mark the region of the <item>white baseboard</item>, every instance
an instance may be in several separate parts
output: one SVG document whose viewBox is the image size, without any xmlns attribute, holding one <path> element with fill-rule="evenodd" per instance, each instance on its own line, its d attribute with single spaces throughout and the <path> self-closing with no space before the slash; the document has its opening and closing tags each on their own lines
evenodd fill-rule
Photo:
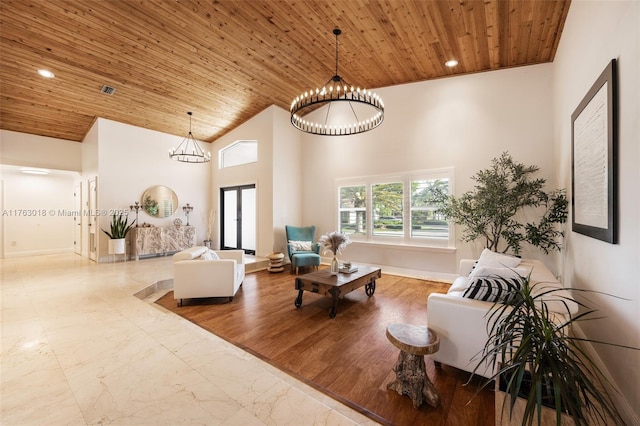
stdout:
<svg viewBox="0 0 640 426">
<path fill-rule="evenodd" d="M 616 406 L 620 411 L 621 416 L 627 425 L 640 425 L 640 419 L 633 409 L 630 403 L 620 391 L 617 389 L 606 389 L 606 390 L 612 398 Z M 606 366 L 593 347 L 591 343 L 587 342 L 583 342 L 583 348 L 594 363 L 598 367 L 605 377 L 608 382 L 615 386 L 615 382 L 612 378 Z M 575 336 L 582 339 L 587 339 L 587 337 L 581 329 L 579 325 L 574 323 L 572 326 L 572 331 Z"/>
<path fill-rule="evenodd" d="M 75 250 L 72 248 L 60 248 L 58 249 L 36 250 L 32 250 L 12 252 L 5 252 L 5 258 L 13 258 L 22 257 L 37 256 L 66 253 L 72 252 Z"/>
<path fill-rule="evenodd" d="M 383 274 L 385 273 L 404 277 L 432 281 L 451 283 L 457 278 L 458 274 L 451 274 L 420 270 L 401 268 L 385 265 L 370 264 L 359 262 L 353 262 L 354 265 L 361 265 L 381 268 Z M 331 258 L 322 258 L 322 264 L 330 265 Z"/>
</svg>

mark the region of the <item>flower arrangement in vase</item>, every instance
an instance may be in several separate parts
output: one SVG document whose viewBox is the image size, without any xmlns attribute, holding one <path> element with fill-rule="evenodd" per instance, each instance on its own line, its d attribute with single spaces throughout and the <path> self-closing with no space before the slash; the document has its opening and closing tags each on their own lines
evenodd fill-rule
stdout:
<svg viewBox="0 0 640 426">
<path fill-rule="evenodd" d="M 331 264 L 331 275 L 338 275 L 339 265 L 337 257 L 341 252 L 350 242 L 349 237 L 345 234 L 335 231 L 322 235 L 319 239 L 318 242 L 322 248 L 324 253 L 330 252 L 333 256 Z"/>
</svg>

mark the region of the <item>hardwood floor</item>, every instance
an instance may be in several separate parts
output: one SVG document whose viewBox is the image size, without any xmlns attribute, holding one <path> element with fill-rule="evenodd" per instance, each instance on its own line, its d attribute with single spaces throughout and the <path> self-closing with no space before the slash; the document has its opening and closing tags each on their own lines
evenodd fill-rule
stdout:
<svg viewBox="0 0 640 426">
<path fill-rule="evenodd" d="M 272 274 L 265 271 L 247 274 L 242 287 L 232 302 L 227 303 L 225 299 L 201 299 L 185 300 L 184 306 L 178 308 L 171 292 L 159 299 L 157 303 L 236 345 L 383 424 L 404 425 L 494 425 L 494 396 L 492 391 L 486 389 L 473 399 L 479 381 L 466 385 L 469 374 L 445 365 L 439 370 L 427 356 L 425 360 L 428 375 L 441 394 L 441 406 L 437 408 L 425 405 L 415 410 L 409 398 L 386 389 L 386 384 L 394 379 L 393 367 L 399 352 L 386 338 L 385 331 L 388 323 L 399 322 L 418 324 L 426 324 L 426 299 L 433 292 L 446 292 L 448 284 L 431 282 L 383 274 L 378 281 L 375 293 L 371 298 L 367 297 L 363 288 L 351 292 L 340 301 L 337 317 L 329 319 L 330 297 L 304 292 L 301 309 L 295 309 L 294 302 L 298 292 L 294 289 L 294 276 L 287 272 Z"/>
</svg>

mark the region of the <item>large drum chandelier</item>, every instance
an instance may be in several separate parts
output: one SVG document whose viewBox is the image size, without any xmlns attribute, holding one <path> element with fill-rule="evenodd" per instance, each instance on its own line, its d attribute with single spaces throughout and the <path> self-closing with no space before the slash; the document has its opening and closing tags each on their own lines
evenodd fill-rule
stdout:
<svg viewBox="0 0 640 426">
<path fill-rule="evenodd" d="M 362 133 L 378 127 L 384 119 L 384 105 L 380 97 L 369 90 L 353 87 L 338 75 L 338 37 L 342 31 L 337 28 L 332 31 L 336 38 L 335 69 L 335 75 L 321 88 L 317 88 L 304 93 L 294 99 L 290 107 L 291 119 L 293 126 L 300 130 L 311 134 L 329 136 L 341 136 Z M 314 119 L 307 119 L 304 117 L 313 112 Z"/>
</svg>

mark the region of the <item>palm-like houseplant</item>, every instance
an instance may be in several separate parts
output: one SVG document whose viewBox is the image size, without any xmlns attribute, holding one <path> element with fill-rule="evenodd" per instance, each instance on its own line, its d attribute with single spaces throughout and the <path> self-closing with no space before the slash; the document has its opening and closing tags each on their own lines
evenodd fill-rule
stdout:
<svg viewBox="0 0 640 426">
<path fill-rule="evenodd" d="M 604 389 L 612 387 L 608 380 L 581 345 L 585 342 L 610 345 L 628 349 L 639 350 L 632 347 L 576 337 L 571 334 L 570 327 L 578 321 L 591 320 L 595 311 L 576 299 L 583 311 L 575 316 L 560 317 L 549 310 L 543 300 L 557 300 L 567 306 L 566 296 L 555 294 L 561 290 L 556 287 L 545 287 L 545 283 L 531 283 L 530 275 L 519 279 L 521 285 L 511 287 L 507 298 L 495 303 L 489 312 L 487 324 L 489 337 L 479 359 L 477 369 L 486 364 L 497 366 L 496 373 L 482 384 L 481 389 L 491 385 L 495 379 L 501 382 L 506 396 L 502 404 L 497 404 L 496 410 L 504 413 L 505 405 L 509 401 L 509 416 L 513 415 L 516 401 L 524 399 L 524 409 L 521 421 L 523 425 L 540 424 L 543 405 L 550 406 L 555 412 L 556 424 L 560 426 L 563 413 L 571 417 L 576 425 L 624 423 L 610 396 Z M 577 292 L 588 291 L 572 289 Z"/>
<path fill-rule="evenodd" d="M 110 224 L 110 232 L 103 229 L 101 230 L 111 239 L 121 239 L 125 238 L 127 234 L 134 225 L 135 223 L 135 219 L 132 223 L 128 223 L 128 215 L 123 214 L 117 215 L 112 215 L 112 220 Z"/>
</svg>

